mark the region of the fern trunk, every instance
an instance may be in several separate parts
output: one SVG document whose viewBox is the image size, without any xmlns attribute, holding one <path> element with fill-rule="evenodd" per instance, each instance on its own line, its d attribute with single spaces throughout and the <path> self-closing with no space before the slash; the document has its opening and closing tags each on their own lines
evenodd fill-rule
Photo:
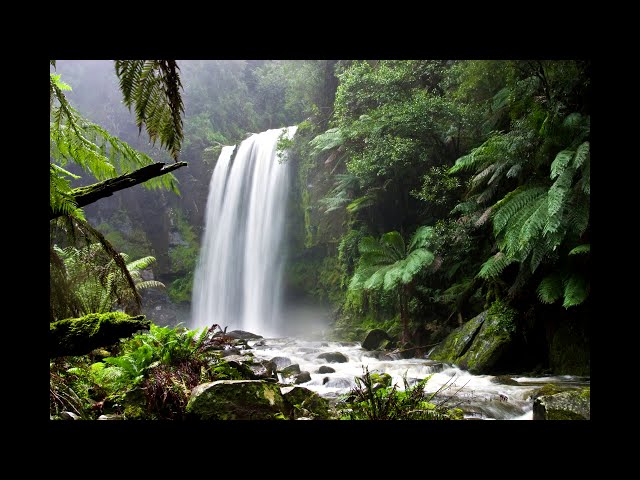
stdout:
<svg viewBox="0 0 640 480">
<path fill-rule="evenodd" d="M 165 163 L 155 163 L 144 167 L 127 174 L 116 177 L 91 185 L 74 189 L 71 192 L 78 208 L 88 205 L 102 198 L 110 196 L 117 191 L 132 187 L 149 180 L 166 174 L 188 164 L 185 162 L 177 162 L 167 166 Z M 62 211 L 56 211 L 50 210 L 50 221 L 64 214 Z"/>
<path fill-rule="evenodd" d="M 408 309 L 407 300 L 408 296 L 404 288 L 401 288 L 399 292 L 400 314 L 402 329 L 402 342 L 405 346 L 408 342 L 409 332 Z"/>
</svg>

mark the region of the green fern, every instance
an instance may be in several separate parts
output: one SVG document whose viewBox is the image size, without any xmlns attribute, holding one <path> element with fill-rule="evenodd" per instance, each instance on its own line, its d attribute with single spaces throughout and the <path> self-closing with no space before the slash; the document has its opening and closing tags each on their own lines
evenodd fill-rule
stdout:
<svg viewBox="0 0 640 480">
<path fill-rule="evenodd" d="M 477 276 L 484 279 L 492 279 L 498 277 L 503 270 L 509 265 L 515 262 L 515 260 L 507 256 L 502 252 L 498 252 L 487 260 L 483 264 Z"/>
<path fill-rule="evenodd" d="M 590 253 L 590 244 L 583 244 L 577 246 L 571 250 L 568 254 L 569 255 L 574 255 L 585 254 Z"/>
<path fill-rule="evenodd" d="M 572 274 L 567 280 L 564 285 L 564 297 L 563 306 L 567 308 L 578 305 L 584 302 L 588 296 L 589 292 L 589 288 L 588 283 L 584 276 L 579 274 Z"/>
<path fill-rule="evenodd" d="M 545 277 L 540 283 L 537 289 L 538 298 L 542 303 L 551 304 L 559 300 L 563 295 L 563 286 L 562 275 L 558 273 L 554 273 Z"/>
<path fill-rule="evenodd" d="M 175 60 L 116 60 L 115 65 L 116 73 L 119 79 L 125 105 L 135 111 L 137 127 L 141 130 L 144 125 L 150 138 L 154 143 L 158 138 L 162 146 L 168 149 L 175 161 L 177 161 L 184 136 L 183 132 L 182 115 L 184 111 L 184 107 L 180 92 L 182 86 L 179 73 L 179 68 Z"/>
</svg>

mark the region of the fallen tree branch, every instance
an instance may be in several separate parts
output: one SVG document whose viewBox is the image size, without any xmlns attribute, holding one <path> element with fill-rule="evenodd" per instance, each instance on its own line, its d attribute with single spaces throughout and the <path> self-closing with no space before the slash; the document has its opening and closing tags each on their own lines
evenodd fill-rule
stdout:
<svg viewBox="0 0 640 480">
<path fill-rule="evenodd" d="M 177 162 L 169 165 L 162 163 L 155 163 L 141 168 L 133 172 L 116 177 L 91 185 L 74 189 L 71 192 L 78 207 L 80 208 L 103 198 L 113 195 L 113 193 L 124 189 L 129 188 L 154 178 L 164 175 L 183 166 L 187 166 L 187 162 Z M 62 211 L 56 211 L 50 210 L 50 221 L 64 214 Z"/>
</svg>

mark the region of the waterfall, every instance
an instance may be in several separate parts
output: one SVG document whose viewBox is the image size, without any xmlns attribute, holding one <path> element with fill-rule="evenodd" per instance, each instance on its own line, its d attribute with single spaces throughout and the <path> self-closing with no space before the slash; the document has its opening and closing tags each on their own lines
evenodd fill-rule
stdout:
<svg viewBox="0 0 640 480">
<path fill-rule="evenodd" d="M 284 254 L 282 244 L 289 180 L 287 162 L 279 162 L 276 153 L 277 139 L 284 133 L 290 140 L 298 127 L 288 127 L 283 129 L 274 129 L 252 135 L 241 143 L 232 162 L 233 146 L 223 147 L 211 178 L 205 216 L 205 230 L 194 277 L 192 307 L 191 329 L 217 324 L 229 331 L 239 329 L 266 336 L 280 335 L 281 303 L 281 282 Z"/>
</svg>

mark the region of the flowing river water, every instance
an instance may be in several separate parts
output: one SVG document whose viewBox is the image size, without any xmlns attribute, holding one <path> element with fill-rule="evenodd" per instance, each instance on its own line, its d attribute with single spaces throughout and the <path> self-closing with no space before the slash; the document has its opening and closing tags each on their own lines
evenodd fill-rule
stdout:
<svg viewBox="0 0 640 480">
<path fill-rule="evenodd" d="M 355 386 L 355 377 L 363 375 L 365 365 L 370 372 L 388 373 L 401 390 L 404 385 L 404 377 L 410 386 L 430 375 L 425 390 L 430 393 L 442 389 L 434 399 L 435 403 L 444 402 L 446 406 L 462 408 L 466 419 L 491 420 L 532 420 L 533 400 L 531 396 L 541 386 L 550 383 L 569 386 L 589 386 L 589 379 L 584 377 L 568 376 L 527 377 L 517 375 L 510 377 L 520 385 L 507 385 L 493 382 L 497 377 L 490 375 L 475 375 L 454 366 L 424 358 L 401 359 L 397 354 L 389 354 L 377 359 L 375 353 L 363 349 L 359 342 L 341 342 L 318 340 L 307 340 L 297 337 L 265 338 L 248 342 L 256 359 L 270 360 L 276 357 L 284 358 L 283 363 L 298 364 L 301 371 L 309 371 L 312 380 L 300 385 L 314 391 L 333 403 Z M 318 355 L 326 352 L 340 352 L 349 359 L 343 363 L 329 363 Z M 330 373 L 318 373 L 319 366 L 330 366 L 336 372 Z M 281 382 L 286 380 L 280 376 Z"/>
</svg>

